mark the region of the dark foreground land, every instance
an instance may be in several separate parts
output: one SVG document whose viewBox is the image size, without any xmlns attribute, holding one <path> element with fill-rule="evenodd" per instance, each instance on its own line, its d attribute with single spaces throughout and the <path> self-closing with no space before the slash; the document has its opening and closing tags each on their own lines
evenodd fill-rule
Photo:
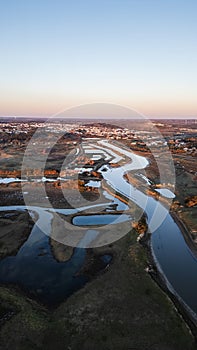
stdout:
<svg viewBox="0 0 197 350">
<path fill-rule="evenodd" d="M 110 248 L 113 253 L 113 263 L 84 287 L 62 303 L 54 310 L 50 310 L 25 296 L 19 289 L 0 287 L 0 320 L 1 324 L 0 339 L 0 349 L 32 350 L 37 349 L 57 349 L 90 350 L 111 349 L 124 350 L 135 349 L 168 350 L 195 349 L 196 347 L 192 334 L 170 300 L 145 271 L 147 264 L 146 250 L 136 242 L 137 235 L 133 229 L 128 235 L 116 243 Z M 97 252 L 103 249 L 99 248 Z"/>
</svg>

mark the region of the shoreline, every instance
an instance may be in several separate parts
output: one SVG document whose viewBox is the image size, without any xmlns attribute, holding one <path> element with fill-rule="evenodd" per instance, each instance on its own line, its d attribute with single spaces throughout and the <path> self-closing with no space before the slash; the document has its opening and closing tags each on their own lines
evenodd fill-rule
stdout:
<svg viewBox="0 0 197 350">
<path fill-rule="evenodd" d="M 197 314 L 195 320 L 194 316 L 187 306 L 183 302 L 179 297 L 178 294 L 173 293 L 168 286 L 167 280 L 161 269 L 160 269 L 151 247 L 151 234 L 148 230 L 138 242 L 142 245 L 146 252 L 148 268 L 147 272 L 151 278 L 160 288 L 165 294 L 167 298 L 169 298 L 172 302 L 176 311 L 183 319 L 186 325 L 189 329 L 194 337 L 197 344 Z M 183 228 L 178 218 L 175 215 L 177 222 L 176 220 L 177 226 L 179 222 L 180 228 Z M 175 221 L 174 215 L 171 216 Z"/>
<path fill-rule="evenodd" d="M 191 251 L 195 256 L 194 256 L 197 260 L 197 248 L 196 244 L 192 238 L 189 228 L 188 229 L 187 225 L 178 214 L 178 213 L 174 211 L 170 211 L 170 214 L 180 229 L 183 236 L 187 244 Z"/>
<path fill-rule="evenodd" d="M 151 244 L 151 235 L 148 231 L 140 241 L 140 242 L 146 249 L 145 251 L 147 256 L 146 261 L 149 266 L 147 271 L 151 278 L 159 287 L 163 292 L 165 294 L 166 298 L 171 300 L 174 308 L 177 314 L 184 320 L 185 326 L 189 329 L 197 343 L 197 327 L 196 329 L 197 322 L 195 322 L 192 314 L 185 306 L 183 301 L 181 301 L 180 297 L 174 293 L 170 289 L 165 275 L 159 267 L 157 260 L 154 255 Z M 196 256 L 197 252 L 192 242 L 188 229 L 179 217 L 177 213 L 171 210 L 169 213 L 179 228 L 185 240 L 187 245 Z M 89 258 L 90 258 L 89 263 L 86 259 L 86 264 L 83 268 L 85 269 L 86 273 L 91 275 L 91 268 L 94 264 L 91 266 L 90 262 L 91 260 L 91 254 Z M 94 254 L 95 266 L 99 263 L 96 260 L 96 254 Z M 65 299 L 71 299 L 69 297 Z M 57 198 L 60 196 L 58 194 Z M 163 207 L 165 205 L 162 203 Z M 99 256 L 97 253 L 97 257 Z M 71 296 L 72 299 L 72 293 Z"/>
</svg>

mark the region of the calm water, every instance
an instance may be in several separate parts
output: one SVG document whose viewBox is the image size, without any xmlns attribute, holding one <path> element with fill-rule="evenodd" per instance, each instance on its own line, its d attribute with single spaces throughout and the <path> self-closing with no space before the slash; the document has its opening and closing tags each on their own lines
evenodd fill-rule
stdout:
<svg viewBox="0 0 197 350">
<path fill-rule="evenodd" d="M 85 249 L 75 248 L 73 256 L 69 261 L 61 263 L 56 261 L 52 255 L 48 237 L 35 225 L 28 239 L 19 250 L 16 256 L 13 256 L 5 258 L 0 262 L 0 282 L 7 283 L 18 284 L 28 291 L 32 296 L 36 296 L 39 300 L 47 304 L 57 304 L 82 286 L 87 282 L 87 278 L 84 276 L 75 276 L 75 275 L 83 265 L 86 254 Z"/>
<path fill-rule="evenodd" d="M 155 189 L 155 191 L 156 191 L 162 195 L 163 196 L 167 198 L 175 198 L 175 194 L 171 191 L 170 190 L 165 188 L 160 188 L 162 189 Z"/>
<path fill-rule="evenodd" d="M 105 170 L 102 173 L 103 177 L 112 188 L 120 193 L 143 209 L 146 213 L 150 231 L 152 232 L 151 241 L 152 248 L 158 267 L 163 273 L 172 291 L 182 299 L 187 306 L 197 315 L 197 260 L 187 245 L 178 226 L 165 208 L 157 201 L 153 198 L 145 195 L 126 181 L 123 176 L 127 170 L 142 169 L 147 166 L 147 161 L 142 157 L 137 156 L 125 150 L 121 150 L 126 156 L 131 158 L 132 162 L 122 167 L 111 169 L 105 166 Z M 75 248 L 73 256 L 68 262 L 58 264 L 51 254 L 49 243 L 49 238 L 35 225 L 29 238 L 21 248 L 15 257 L 7 257 L 0 262 L 0 282 L 5 283 L 16 283 L 23 286 L 33 295 L 38 296 L 40 300 L 49 303 L 57 303 L 81 287 L 87 282 L 87 278 L 83 276 L 75 276 L 83 265 L 85 259 L 86 251 L 81 248 Z M 114 220 L 114 215 L 104 215 L 78 216 L 73 219 L 74 225 L 89 225 L 108 224 L 110 220 Z M 44 230 L 50 233 L 51 223 L 51 218 L 50 214 L 42 209 L 41 213 L 42 223 Z M 88 230 L 84 240 L 88 241 L 94 238 L 99 233 L 95 230 Z M 117 210 L 124 210 L 124 204 L 112 197 Z M 107 255 L 102 258 L 106 266 L 110 261 L 111 257 Z M 76 213 L 78 209 L 66 211 L 71 214 Z M 52 210 L 66 214 L 65 209 L 57 210 Z M 111 145 L 113 150 L 120 151 L 118 147 Z M 106 208 L 111 211 L 111 204 L 109 203 Z M 107 143 L 99 141 L 103 146 Z M 7 210 L 5 207 L 0 210 Z"/>
<path fill-rule="evenodd" d="M 126 214 L 119 215 L 113 214 L 107 214 L 103 215 L 102 214 L 98 215 L 91 215 L 79 216 L 75 216 L 73 219 L 73 223 L 74 225 L 85 226 L 91 226 L 95 225 L 96 226 L 101 225 L 114 224 L 123 222 L 127 221 L 131 221 L 131 216 Z"/>
<path fill-rule="evenodd" d="M 101 173 L 110 186 L 121 193 L 126 197 L 130 199 L 145 211 L 150 232 L 152 233 L 151 240 L 152 250 L 156 260 L 158 267 L 163 273 L 171 290 L 175 294 L 197 315 L 197 258 L 192 253 L 184 239 L 180 229 L 166 209 L 157 201 L 153 198 L 147 196 L 127 182 L 123 176 L 125 172 L 125 167 L 121 167 L 112 170 L 110 169 Z M 133 155 L 134 159 L 134 163 L 127 164 L 126 169 L 129 170 L 129 166 L 133 169 L 136 155 Z M 144 165 L 142 161 L 142 169 Z"/>
<path fill-rule="evenodd" d="M 52 254 L 49 242 L 49 237 L 44 234 L 35 224 L 29 237 L 15 256 L 6 257 L 0 261 L 0 282 L 2 283 L 17 284 L 27 291 L 32 297 L 35 297 L 45 304 L 51 305 L 55 305 L 59 303 L 83 286 L 88 280 L 87 276 L 77 275 L 84 263 L 86 255 L 86 250 L 82 248 L 75 248 L 72 256 L 70 260 L 66 262 L 57 262 Z M 96 236 L 97 232 L 89 229 L 83 239 L 84 240 L 88 241 Z M 105 267 L 112 258 L 107 255 L 101 257 Z"/>
</svg>

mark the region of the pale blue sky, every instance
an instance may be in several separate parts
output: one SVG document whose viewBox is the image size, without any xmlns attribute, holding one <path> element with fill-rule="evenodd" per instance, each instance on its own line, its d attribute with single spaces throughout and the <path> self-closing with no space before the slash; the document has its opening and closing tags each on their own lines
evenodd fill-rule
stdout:
<svg viewBox="0 0 197 350">
<path fill-rule="evenodd" d="M 197 116 L 197 0 L 87 0 L 70 1 L 64 0 L 36 0 L 32 1 L 22 0 L 0 0 L 0 92 L 1 96 L 0 107 L 0 115 L 51 115 L 60 109 L 84 103 L 99 102 L 105 102 L 116 103 L 132 107 L 150 116 Z"/>
</svg>

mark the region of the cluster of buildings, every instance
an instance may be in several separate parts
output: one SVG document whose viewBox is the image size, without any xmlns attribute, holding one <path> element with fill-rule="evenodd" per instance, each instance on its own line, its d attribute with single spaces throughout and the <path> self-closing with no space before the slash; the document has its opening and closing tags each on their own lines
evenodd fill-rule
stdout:
<svg viewBox="0 0 197 350">
<path fill-rule="evenodd" d="M 178 126 L 178 124 L 170 125 L 168 121 L 160 123 L 158 122 L 152 123 L 153 128 L 144 123 L 143 128 L 140 124 L 135 127 L 131 123 L 131 128 L 118 126 L 108 122 L 92 122 L 90 123 L 86 121 L 83 122 L 79 120 L 70 122 L 58 121 L 50 121 L 44 122 L 39 120 L 37 121 L 6 121 L 0 123 L 0 134 L 1 144 L 7 145 L 20 145 L 24 143 L 25 139 L 28 141 L 37 129 L 43 129 L 46 135 L 48 134 L 50 140 L 50 135 L 54 133 L 64 135 L 64 142 L 75 144 L 86 138 L 102 138 L 112 140 L 122 140 L 126 145 L 139 150 L 146 150 L 149 148 L 161 148 L 164 146 L 168 145 L 172 152 L 185 153 L 195 155 L 197 154 L 197 137 L 195 128 L 190 128 L 189 125 L 184 125 Z"/>
</svg>

